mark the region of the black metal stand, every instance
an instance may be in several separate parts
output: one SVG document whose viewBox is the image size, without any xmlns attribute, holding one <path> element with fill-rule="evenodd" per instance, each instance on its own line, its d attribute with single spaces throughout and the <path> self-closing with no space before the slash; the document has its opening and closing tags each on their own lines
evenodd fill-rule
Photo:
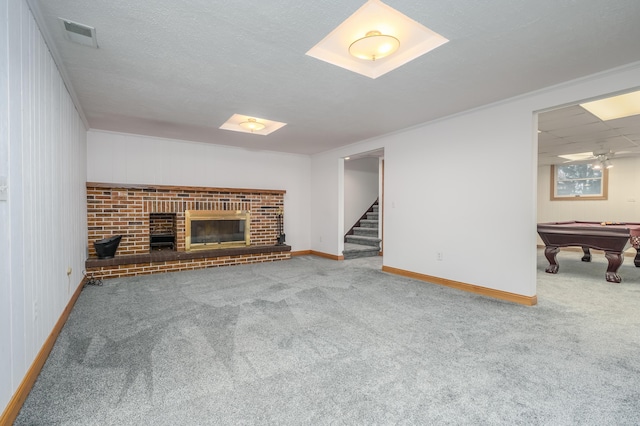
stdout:
<svg viewBox="0 0 640 426">
<path fill-rule="evenodd" d="M 285 245 L 285 235 L 283 231 L 283 214 L 282 210 L 279 210 L 277 214 L 278 234 L 277 243 L 275 244 L 279 246 L 281 245 Z"/>
</svg>

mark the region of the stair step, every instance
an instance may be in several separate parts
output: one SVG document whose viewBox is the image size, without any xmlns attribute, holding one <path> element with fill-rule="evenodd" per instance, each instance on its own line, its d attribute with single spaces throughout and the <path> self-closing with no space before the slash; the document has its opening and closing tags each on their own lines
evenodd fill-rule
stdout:
<svg viewBox="0 0 640 426">
<path fill-rule="evenodd" d="M 364 219 L 360 221 L 360 227 L 371 228 L 378 228 L 378 220 L 368 219 Z"/>
<path fill-rule="evenodd" d="M 373 248 L 369 250 L 347 251 L 348 250 L 343 251 L 343 258 L 346 259 L 350 259 L 366 257 L 371 257 L 378 256 L 379 254 L 379 250 L 375 248 Z"/>
<path fill-rule="evenodd" d="M 366 215 L 368 220 L 377 220 L 379 219 L 379 215 L 378 212 L 368 212 Z"/>
<path fill-rule="evenodd" d="M 379 248 L 375 247 L 356 244 L 348 243 L 344 243 L 343 258 L 346 259 L 351 259 L 365 257 L 371 257 L 379 255 Z"/>
<path fill-rule="evenodd" d="M 354 235 L 365 236 L 378 237 L 378 228 L 376 227 L 353 227 Z"/>
<path fill-rule="evenodd" d="M 363 236 L 353 235 L 346 235 L 346 242 L 351 243 L 370 246 L 377 247 L 379 250 L 380 243 L 380 239 L 376 237 Z"/>
<path fill-rule="evenodd" d="M 374 205 L 373 207 L 373 211 L 376 212 L 380 211 L 379 210 L 379 206 L 378 205 Z"/>
</svg>

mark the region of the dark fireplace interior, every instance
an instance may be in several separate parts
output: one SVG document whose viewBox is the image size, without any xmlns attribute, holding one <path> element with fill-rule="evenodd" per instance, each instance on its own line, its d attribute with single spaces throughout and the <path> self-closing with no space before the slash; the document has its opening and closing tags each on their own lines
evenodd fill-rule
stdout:
<svg viewBox="0 0 640 426">
<path fill-rule="evenodd" d="M 191 244 L 216 244 L 226 242 L 237 242 L 245 240 L 245 220 L 217 220 L 191 220 Z"/>
<path fill-rule="evenodd" d="M 149 222 L 150 230 L 150 250 L 176 250 L 176 236 L 177 232 L 176 217 L 175 213 L 151 213 Z"/>
</svg>

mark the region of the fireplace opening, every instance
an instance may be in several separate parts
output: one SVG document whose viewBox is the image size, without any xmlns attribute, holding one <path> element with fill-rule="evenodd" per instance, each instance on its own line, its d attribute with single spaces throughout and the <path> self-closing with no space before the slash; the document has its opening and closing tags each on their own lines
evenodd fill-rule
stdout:
<svg viewBox="0 0 640 426">
<path fill-rule="evenodd" d="M 149 216 L 149 244 L 151 250 L 176 250 L 176 238 L 177 232 L 176 217 L 175 213 L 151 213 Z"/>
<path fill-rule="evenodd" d="M 185 212 L 186 231 L 185 236 L 185 249 L 188 251 L 221 248 L 246 246 L 250 245 L 250 215 L 248 211 L 197 211 L 189 210 Z"/>
</svg>

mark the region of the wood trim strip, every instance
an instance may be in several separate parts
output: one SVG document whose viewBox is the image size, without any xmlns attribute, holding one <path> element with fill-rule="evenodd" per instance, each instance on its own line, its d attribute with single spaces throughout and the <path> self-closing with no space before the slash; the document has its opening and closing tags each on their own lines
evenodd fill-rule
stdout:
<svg viewBox="0 0 640 426">
<path fill-rule="evenodd" d="M 21 409 L 45 363 L 55 343 L 57 338 L 68 318 L 88 278 L 84 277 L 80 283 L 61 315 L 30 367 L 4 411 L 0 417 L 0 425 L 11 425 L 17 417 Z"/>
<path fill-rule="evenodd" d="M 300 251 L 294 251 L 290 252 L 291 257 L 295 256 L 314 255 L 316 256 L 338 261 L 344 260 L 344 256 L 333 255 L 325 253 L 312 250 L 304 250 Z"/>
<path fill-rule="evenodd" d="M 291 251 L 290 254 L 292 257 L 297 256 L 313 255 L 333 260 L 340 261 L 344 260 L 344 256 L 333 255 L 325 253 L 312 250 L 301 250 L 299 251 Z M 380 257 L 383 253 L 379 253 Z"/>
<path fill-rule="evenodd" d="M 378 225 L 381 230 L 381 234 L 380 251 L 379 255 L 382 256 L 384 249 L 384 234 L 385 228 L 383 224 L 384 215 L 385 185 L 385 162 L 384 157 L 380 160 L 381 174 L 381 195 L 382 199 L 380 204 L 379 202 L 379 220 Z"/>
<path fill-rule="evenodd" d="M 476 294 L 528 306 L 532 306 L 537 304 L 537 296 L 526 296 L 485 287 L 460 282 L 432 276 L 413 272 L 391 267 L 383 265 L 382 271 L 435 284 L 441 285 Z"/>
<path fill-rule="evenodd" d="M 311 250 L 309 254 L 325 258 L 332 260 L 340 261 L 344 260 L 344 256 L 340 255 L 334 255 L 322 252 Z"/>
<path fill-rule="evenodd" d="M 235 193 L 253 193 L 276 194 L 285 194 L 286 190 L 257 189 L 239 188 L 227 188 L 209 187 L 187 186 L 157 185 L 135 184 L 101 183 L 103 182 L 87 182 L 86 187 L 98 188 L 125 189 L 137 189 L 142 190 L 155 189 L 171 191 L 176 191 L 185 190 L 189 191 L 212 192 Z"/>
</svg>

